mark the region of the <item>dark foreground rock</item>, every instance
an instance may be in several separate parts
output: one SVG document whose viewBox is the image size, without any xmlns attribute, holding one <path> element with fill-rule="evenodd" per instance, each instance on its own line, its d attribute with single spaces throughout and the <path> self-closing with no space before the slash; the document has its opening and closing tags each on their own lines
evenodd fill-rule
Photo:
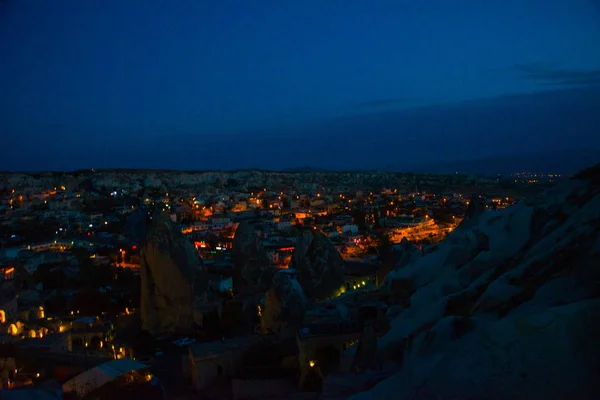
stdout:
<svg viewBox="0 0 600 400">
<path fill-rule="evenodd" d="M 338 291 L 343 283 L 344 262 L 341 256 L 337 251 L 335 247 L 326 236 L 319 232 L 315 232 L 311 230 L 305 230 L 298 238 L 290 267 L 294 268 L 298 273 L 298 279 L 306 295 L 309 299 L 318 300 L 330 298 Z"/>
<path fill-rule="evenodd" d="M 270 265 L 260 237 L 260 231 L 257 231 L 254 225 L 246 221 L 242 221 L 238 226 L 232 244 L 232 260 L 234 264 L 233 287 L 236 292 L 242 292 L 251 289 L 265 290 L 270 287 L 271 281 L 275 271 Z"/>
<path fill-rule="evenodd" d="M 206 290 L 206 281 L 203 277 L 205 271 L 201 260 L 195 248 L 181 233 L 165 213 L 158 213 L 153 216 L 152 223 L 141 250 L 140 266 L 141 288 L 141 310 L 142 328 L 153 334 L 164 332 L 179 333 L 193 333 L 195 329 L 193 313 L 195 302 Z"/>
<path fill-rule="evenodd" d="M 593 399 L 600 393 L 600 335 L 600 189 L 596 182 L 596 170 L 589 170 L 577 180 L 562 182 L 538 197 L 502 210 L 474 210 L 466 223 L 455 230 L 431 253 L 389 273 L 386 283 L 396 296 L 410 296 L 409 306 L 393 317 L 390 331 L 378 340 L 378 357 L 381 362 L 395 365 L 395 374 L 368 391 L 354 395 L 354 399 Z"/>
</svg>

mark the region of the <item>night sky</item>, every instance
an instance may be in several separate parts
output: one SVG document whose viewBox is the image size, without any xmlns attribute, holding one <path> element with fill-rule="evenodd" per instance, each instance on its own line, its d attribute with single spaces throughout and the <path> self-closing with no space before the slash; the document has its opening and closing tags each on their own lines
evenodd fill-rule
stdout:
<svg viewBox="0 0 600 400">
<path fill-rule="evenodd" d="M 324 168 L 401 168 L 422 163 L 574 148 L 600 148 L 600 97 L 600 2 L 596 0 L 317 0 L 288 1 L 120 0 L 1 0 L 0 13 L 0 170 L 64 170 L 95 167 L 207 169 L 315 167 Z"/>
</svg>

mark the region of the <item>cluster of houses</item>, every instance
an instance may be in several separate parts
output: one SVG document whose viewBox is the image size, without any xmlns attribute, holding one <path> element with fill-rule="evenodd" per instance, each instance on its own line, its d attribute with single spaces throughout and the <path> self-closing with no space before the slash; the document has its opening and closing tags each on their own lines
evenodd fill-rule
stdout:
<svg viewBox="0 0 600 400">
<path fill-rule="evenodd" d="M 327 187 L 313 183 L 294 186 L 293 190 L 277 185 L 249 190 L 238 187 L 194 191 L 184 188 L 126 190 L 122 188 L 88 189 L 68 184 L 41 190 L 29 187 L 5 191 L 0 198 L 0 343 L 13 347 L 0 356 L 0 381 L 3 388 L 34 382 L 43 378 L 42 364 L 60 366 L 73 365 L 80 369 L 90 368 L 98 363 L 132 356 L 131 344 L 120 340 L 117 333 L 133 324 L 137 314 L 132 306 L 111 314 L 86 315 L 79 312 L 75 302 L 70 310 L 59 313 L 48 313 L 46 302 L 59 293 L 32 278 L 42 270 L 59 271 L 60 279 L 75 280 L 84 264 L 125 269 L 135 275 L 140 265 L 140 249 L 144 235 L 129 225 L 135 217 L 147 222 L 155 210 L 164 211 L 198 249 L 210 274 L 212 291 L 231 292 L 233 263 L 230 252 L 237 227 L 244 220 L 258 228 L 269 262 L 279 270 L 289 268 L 299 227 L 313 229 L 326 235 L 346 262 L 344 282 L 338 296 L 351 295 L 341 308 L 333 303 L 311 309 L 307 318 L 311 321 L 299 335 L 294 347 L 302 360 L 304 380 L 309 379 L 315 359 L 324 358 L 318 352 L 325 347 L 333 349 L 336 368 L 352 369 L 354 361 L 343 357 L 345 350 L 364 337 L 367 319 L 377 319 L 382 313 L 376 294 L 366 300 L 355 300 L 359 295 L 370 296 L 366 289 L 376 287 L 378 264 L 377 248 L 385 235 L 394 243 L 406 238 L 418 242 L 436 242 L 460 222 L 471 197 L 457 193 L 429 194 L 416 189 L 407 192 L 386 188 L 377 190 L 371 186 L 351 190 L 345 185 Z M 190 363 L 195 386 L 200 389 L 209 384 L 212 376 L 226 375 L 242 345 L 230 341 L 219 344 L 195 344 L 190 347 Z M 488 208 L 501 208 L 515 201 L 510 197 L 487 198 Z M 129 295 L 107 285 L 96 288 L 98 293 L 109 293 L 117 298 Z M 35 368 L 30 372 L 15 364 L 15 352 Z M 238 390 L 252 391 L 249 381 L 243 379 L 236 383 Z"/>
</svg>

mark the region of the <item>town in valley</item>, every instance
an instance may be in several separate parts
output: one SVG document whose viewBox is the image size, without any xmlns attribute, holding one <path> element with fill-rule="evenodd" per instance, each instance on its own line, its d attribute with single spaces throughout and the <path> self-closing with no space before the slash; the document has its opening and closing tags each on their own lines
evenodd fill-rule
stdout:
<svg viewBox="0 0 600 400">
<path fill-rule="evenodd" d="M 58 382 L 66 398 L 116 398 L 120 395 L 144 398 L 265 398 L 270 395 L 304 398 L 330 391 L 336 376 L 365 376 L 358 391 L 371 387 L 392 373 L 376 356 L 377 338 L 390 331 L 390 317 L 407 299 L 400 300 L 386 278 L 391 271 L 435 251 L 440 243 L 472 213 L 494 213 L 532 197 L 569 177 L 529 173 L 501 176 L 376 172 L 264 171 L 196 172 L 114 170 L 87 170 L 70 172 L 8 173 L 0 175 L 0 384 L 3 389 L 33 388 Z M 95 384 L 81 379 L 107 364 L 115 375 Z M 368 369 L 376 374 L 355 375 Z"/>
</svg>

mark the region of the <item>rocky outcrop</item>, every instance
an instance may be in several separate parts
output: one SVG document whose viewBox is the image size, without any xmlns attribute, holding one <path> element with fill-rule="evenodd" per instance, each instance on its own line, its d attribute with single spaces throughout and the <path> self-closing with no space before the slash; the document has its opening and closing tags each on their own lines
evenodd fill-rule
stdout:
<svg viewBox="0 0 600 400">
<path fill-rule="evenodd" d="M 419 258 L 423 255 L 422 251 L 417 248 L 414 243 L 410 242 L 407 238 L 403 238 L 399 244 L 393 246 L 393 249 L 398 255 L 396 267 L 401 268 L 409 264 Z"/>
<path fill-rule="evenodd" d="M 364 325 L 365 326 L 360 338 L 358 346 L 356 350 L 356 355 L 354 361 L 354 367 L 362 370 L 373 367 L 375 363 L 377 348 L 377 339 L 374 324 L 370 322 Z"/>
<path fill-rule="evenodd" d="M 196 300 L 206 292 L 206 281 L 202 262 L 195 248 L 181 233 L 165 213 L 156 213 L 153 217 L 152 224 L 147 234 L 141 250 L 140 264 L 141 292 L 141 312 L 142 328 L 153 334 L 162 332 L 183 333 L 192 333 L 195 328 L 193 312 Z"/>
<path fill-rule="evenodd" d="M 315 232 L 310 230 L 305 230 L 298 238 L 290 266 L 298 271 L 299 281 L 305 293 L 309 299 L 316 300 L 326 299 L 333 296 L 343 283 L 344 261 L 333 245 L 326 236 L 319 232 Z"/>
<path fill-rule="evenodd" d="M 409 399 L 425 399 L 484 398 L 488 399 L 553 398 L 588 399 L 600 391 L 600 348 L 596 345 L 600 332 L 600 271 L 597 260 L 600 255 L 600 189 L 595 182 L 574 180 L 560 184 L 538 197 L 505 209 L 485 211 L 475 209 L 468 218 L 470 223 L 462 224 L 438 245 L 437 250 L 390 273 L 386 283 L 389 287 L 401 287 L 394 294 L 410 297 L 409 305 L 392 318 L 390 331 L 378 340 L 378 356 L 381 361 L 395 362 L 397 373 L 369 391 L 356 395 L 354 399 L 388 398 Z M 594 181 L 595 175 L 588 171 L 584 176 Z"/>
<path fill-rule="evenodd" d="M 242 221 L 238 226 L 236 230 L 232 245 L 232 259 L 234 266 L 233 287 L 236 292 L 241 292 L 253 288 L 265 290 L 270 287 L 275 270 L 269 263 L 268 257 L 261 240 L 259 231 L 257 231 L 254 225 L 246 221 Z"/>
<path fill-rule="evenodd" d="M 274 276 L 271 288 L 266 292 L 265 297 L 264 305 L 261 318 L 261 327 L 264 333 L 289 333 L 293 336 L 295 336 L 304 319 L 308 304 L 302 288 L 297 280 L 295 271 L 291 270 L 280 270 Z"/>
<path fill-rule="evenodd" d="M 378 286 L 382 281 L 383 283 L 389 272 L 396 268 L 401 268 L 413 262 L 424 255 L 423 249 L 419 249 L 414 243 L 410 242 L 407 238 L 403 238 L 400 243 L 392 246 L 392 251 L 383 256 L 383 262 L 377 273 L 377 280 Z"/>
<path fill-rule="evenodd" d="M 574 178 L 582 180 L 588 180 L 591 184 L 598 185 L 600 184 L 600 162 L 591 167 L 583 170 L 576 174 Z"/>
</svg>

